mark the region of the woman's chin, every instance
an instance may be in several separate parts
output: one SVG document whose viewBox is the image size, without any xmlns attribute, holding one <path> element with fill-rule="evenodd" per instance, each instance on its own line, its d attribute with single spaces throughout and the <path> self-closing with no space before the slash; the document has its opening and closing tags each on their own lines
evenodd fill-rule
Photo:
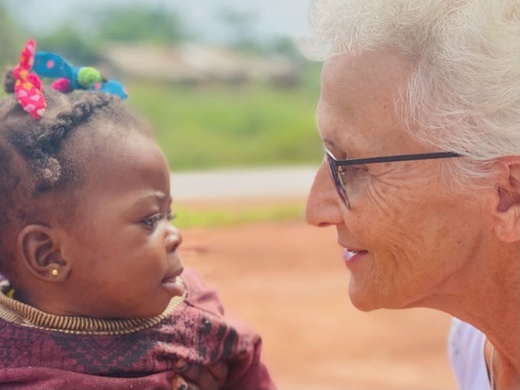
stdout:
<svg viewBox="0 0 520 390">
<path fill-rule="evenodd" d="M 349 297 L 354 307 L 363 312 L 368 312 L 380 309 L 403 309 L 415 307 L 426 307 L 422 305 L 408 301 L 393 299 L 390 297 L 379 294 L 377 294 L 377 291 L 371 290 L 368 291 L 363 289 L 349 288 Z"/>
<path fill-rule="evenodd" d="M 350 297 L 352 303 L 355 308 L 361 311 L 366 312 L 370 312 L 381 308 L 383 307 L 375 305 L 371 302 L 366 300 L 358 299 L 356 298 L 358 297 L 354 297 Z"/>
<path fill-rule="evenodd" d="M 355 308 L 361 311 L 368 312 L 383 308 L 384 307 L 380 301 L 380 297 L 375 295 L 373 290 L 369 290 L 362 288 L 351 281 L 349 287 L 349 295 L 351 302 Z"/>
</svg>

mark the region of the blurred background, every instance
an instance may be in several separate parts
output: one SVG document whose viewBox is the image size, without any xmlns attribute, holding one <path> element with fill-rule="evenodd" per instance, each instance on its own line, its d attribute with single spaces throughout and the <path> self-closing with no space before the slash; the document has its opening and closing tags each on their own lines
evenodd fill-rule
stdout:
<svg viewBox="0 0 520 390">
<path fill-rule="evenodd" d="M 306 14 L 309 0 L 51 0 L 0 0 L 0 66 L 13 66 L 26 39 L 37 39 L 37 50 L 58 52 L 75 65 L 97 66 L 107 78 L 122 80 L 129 94 L 128 102 L 152 124 L 172 170 L 172 190 L 177 224 L 185 237 L 181 249 L 185 264 L 195 266 L 218 291 L 228 311 L 237 314 L 262 335 L 264 358 L 282 390 L 452 389 L 456 387 L 448 363 L 446 347 L 450 316 L 431 310 L 379 311 L 363 314 L 352 306 L 347 295 L 348 276 L 335 236 L 335 229 L 319 229 L 304 224 L 305 197 L 323 155 L 313 116 L 319 93 L 320 64 L 310 62 L 301 56 L 295 45 L 306 33 Z"/>
<path fill-rule="evenodd" d="M 313 164 L 319 162 L 322 156 L 314 123 L 314 110 L 319 88 L 319 65 L 305 60 L 293 44 L 305 34 L 307 0 L 294 0 L 279 2 L 272 0 L 181 0 L 163 1 L 85 0 L 56 0 L 43 2 L 38 0 L 3 0 L 0 4 L 0 65 L 15 64 L 24 42 L 30 37 L 37 39 L 37 50 L 61 52 L 73 65 L 97 66 L 107 78 L 115 78 L 123 82 L 130 95 L 129 102 L 151 122 L 171 166 L 175 171 L 204 170 L 223 168 Z"/>
</svg>

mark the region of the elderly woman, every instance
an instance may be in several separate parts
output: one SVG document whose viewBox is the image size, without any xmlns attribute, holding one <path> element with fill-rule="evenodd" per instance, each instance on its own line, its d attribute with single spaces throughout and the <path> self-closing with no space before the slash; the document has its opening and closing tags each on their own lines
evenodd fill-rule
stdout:
<svg viewBox="0 0 520 390">
<path fill-rule="evenodd" d="M 337 243 L 344 248 L 343 259 L 349 271 L 349 295 L 354 305 L 364 311 L 418 307 L 429 307 L 449 313 L 454 317 L 450 338 L 450 357 L 461 389 L 520 389 L 520 0 L 316 0 L 311 4 L 312 51 L 323 59 L 322 88 L 317 111 L 317 121 L 326 156 L 316 175 L 307 204 L 307 219 L 312 225 L 337 228 Z"/>
</svg>

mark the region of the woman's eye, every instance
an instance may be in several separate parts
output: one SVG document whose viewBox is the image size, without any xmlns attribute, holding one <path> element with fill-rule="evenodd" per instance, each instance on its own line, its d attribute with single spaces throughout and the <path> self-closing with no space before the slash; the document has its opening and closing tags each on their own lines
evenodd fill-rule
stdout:
<svg viewBox="0 0 520 390">
<path fill-rule="evenodd" d="M 172 221 L 173 220 L 177 217 L 175 213 L 174 215 L 171 211 L 168 211 L 167 218 L 168 221 Z"/>
<path fill-rule="evenodd" d="M 367 167 L 365 166 L 359 165 L 351 165 L 353 166 L 343 167 L 344 168 L 343 172 L 339 172 L 342 177 L 344 181 L 351 182 L 354 180 L 364 177 L 365 177 L 368 172 Z"/>
</svg>

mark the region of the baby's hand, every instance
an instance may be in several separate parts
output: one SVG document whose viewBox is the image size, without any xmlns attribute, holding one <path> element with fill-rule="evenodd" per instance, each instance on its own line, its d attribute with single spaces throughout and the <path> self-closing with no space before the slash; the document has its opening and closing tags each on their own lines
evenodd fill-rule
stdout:
<svg viewBox="0 0 520 390">
<path fill-rule="evenodd" d="M 219 362 L 211 366 L 204 366 L 187 364 L 183 361 L 178 361 L 175 374 L 171 381 L 172 390 L 218 390 L 222 388 L 226 382 L 229 369 L 227 364 L 223 362 Z"/>
</svg>

